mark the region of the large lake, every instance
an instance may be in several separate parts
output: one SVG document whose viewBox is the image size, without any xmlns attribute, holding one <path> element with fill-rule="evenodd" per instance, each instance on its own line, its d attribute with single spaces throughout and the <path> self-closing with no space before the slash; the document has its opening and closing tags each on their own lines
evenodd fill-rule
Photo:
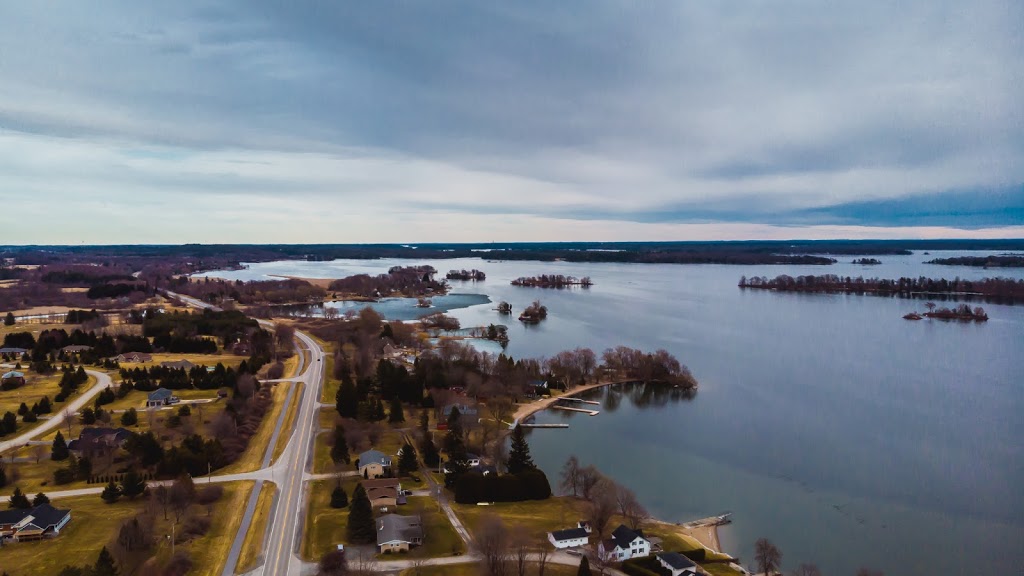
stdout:
<svg viewBox="0 0 1024 576">
<path fill-rule="evenodd" d="M 601 391 L 594 396 L 606 405 L 597 417 L 554 412 L 537 415 L 540 421 L 566 421 L 570 429 L 534 431 L 530 437 L 534 458 L 556 483 L 561 464 L 572 453 L 633 488 L 656 517 L 678 522 L 731 510 L 736 522 L 721 531 L 724 550 L 751 564 L 755 539 L 768 536 L 783 552 L 784 568 L 813 561 L 828 575 L 853 574 L 861 565 L 883 570 L 888 574 L 1020 574 L 1024 559 L 1024 308 L 982 303 L 992 319 L 984 325 L 902 320 L 903 313 L 924 309 L 924 302 L 871 296 L 780 294 L 736 288 L 739 277 L 834 273 L 846 276 L 1024 277 L 1024 272 L 927 265 L 922 260 L 954 254 L 934 252 L 929 256 L 880 256 L 884 264 L 868 267 L 843 263 L 825 267 L 491 262 L 475 259 L 431 261 L 398 260 L 264 263 L 211 275 L 235 279 L 261 279 L 270 274 L 332 278 L 363 272 L 379 273 L 396 264 L 430 263 L 442 273 L 454 268 L 480 268 L 488 274 L 486 282 L 453 282 L 453 292 L 488 295 L 492 302 L 451 310 L 464 327 L 502 321 L 493 302 L 508 300 L 517 312 L 537 298 L 550 308 L 549 320 L 530 328 L 507 318 L 511 340 L 506 352 L 517 357 L 542 357 L 579 345 L 601 350 L 619 344 L 647 349 L 666 348 L 690 367 L 701 386 L 693 401 L 640 402 L 630 391 Z M 588 289 L 552 290 L 511 287 L 510 279 L 543 273 L 591 276 L 596 285 Z"/>
</svg>

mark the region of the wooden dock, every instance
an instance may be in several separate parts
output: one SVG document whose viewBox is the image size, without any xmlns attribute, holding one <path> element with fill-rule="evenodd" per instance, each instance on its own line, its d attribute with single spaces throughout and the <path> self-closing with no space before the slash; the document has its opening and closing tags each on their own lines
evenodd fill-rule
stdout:
<svg viewBox="0 0 1024 576">
<path fill-rule="evenodd" d="M 599 415 L 599 411 L 587 409 L 571 407 L 567 406 L 555 405 L 550 407 L 553 409 L 585 413 L 591 416 Z"/>
<path fill-rule="evenodd" d="M 594 405 L 600 405 L 600 402 L 591 400 L 585 400 L 573 397 L 563 397 L 558 399 L 561 402 L 565 402 L 582 403 Z"/>
<path fill-rule="evenodd" d="M 569 428 L 569 425 L 564 423 L 548 423 L 546 424 L 519 424 L 523 428 L 538 428 L 543 429 L 547 428 L 556 429 L 565 429 Z M 50 445 L 50 442 L 45 444 Z"/>
<path fill-rule="evenodd" d="M 687 522 L 681 525 L 685 528 L 690 529 L 711 526 L 718 526 L 731 523 L 732 512 L 728 512 L 718 515 Z"/>
</svg>

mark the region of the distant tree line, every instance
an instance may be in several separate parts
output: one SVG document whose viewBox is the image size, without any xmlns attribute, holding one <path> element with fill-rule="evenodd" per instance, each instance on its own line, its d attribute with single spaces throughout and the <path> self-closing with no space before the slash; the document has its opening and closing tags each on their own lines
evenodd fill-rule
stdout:
<svg viewBox="0 0 1024 576">
<path fill-rule="evenodd" d="M 409 266 L 401 267 L 397 266 L 391 268 L 387 273 L 374 276 L 366 274 L 355 275 L 332 281 L 328 289 L 332 292 L 371 298 L 400 295 L 407 297 L 415 297 L 431 294 L 444 294 L 448 288 L 444 282 L 435 280 L 436 269 L 430 266 Z"/>
<path fill-rule="evenodd" d="M 213 278 L 192 279 L 182 276 L 170 283 L 170 290 L 214 304 L 222 304 L 227 298 L 243 305 L 290 304 L 295 303 L 320 302 L 326 297 L 327 291 L 304 280 L 292 279 L 240 281 L 231 281 Z"/>
<path fill-rule="evenodd" d="M 482 271 L 476 269 L 468 270 L 463 269 L 459 270 L 451 270 L 446 274 L 446 278 L 451 280 L 478 281 L 482 281 L 486 279 L 486 274 Z"/>
<path fill-rule="evenodd" d="M 973 256 L 965 256 L 933 259 L 926 262 L 930 264 L 968 266 L 975 267 L 993 268 L 1000 267 L 1024 267 L 1024 254 L 1009 254 L 1005 255 Z"/>
<path fill-rule="evenodd" d="M 1013 303 L 1024 298 L 1024 281 L 1010 278 L 986 278 L 978 281 L 964 280 L 957 278 L 952 280 L 921 277 L 917 278 L 902 277 L 898 279 L 865 278 L 833 275 L 799 276 L 780 275 L 771 280 L 766 277 L 741 277 L 739 284 L 741 288 L 764 289 L 787 292 L 867 294 L 908 298 L 921 298 L 944 297 L 969 300 L 975 298 L 998 302 Z"/>
<path fill-rule="evenodd" d="M 573 276 L 557 275 L 541 275 L 530 277 L 520 277 L 510 282 L 514 286 L 552 288 L 563 288 L 573 286 L 579 286 L 588 287 L 594 285 L 589 277 L 577 278 Z"/>
</svg>

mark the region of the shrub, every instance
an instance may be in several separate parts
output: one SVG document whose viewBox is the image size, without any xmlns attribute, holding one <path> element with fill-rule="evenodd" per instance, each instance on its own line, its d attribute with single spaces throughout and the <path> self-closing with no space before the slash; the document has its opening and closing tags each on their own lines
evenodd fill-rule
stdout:
<svg viewBox="0 0 1024 576">
<path fill-rule="evenodd" d="M 211 522 L 210 518 L 205 516 L 193 516 L 188 519 L 185 524 L 184 531 L 188 535 L 197 537 L 206 534 L 210 528 Z"/>
</svg>

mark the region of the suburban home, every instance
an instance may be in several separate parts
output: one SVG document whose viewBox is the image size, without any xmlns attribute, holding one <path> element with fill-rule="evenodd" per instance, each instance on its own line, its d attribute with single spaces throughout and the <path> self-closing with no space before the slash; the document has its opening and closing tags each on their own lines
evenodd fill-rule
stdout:
<svg viewBox="0 0 1024 576">
<path fill-rule="evenodd" d="M 93 427 L 87 427 L 82 429 L 78 438 L 71 440 L 68 444 L 69 450 L 84 454 L 94 454 L 105 453 L 122 447 L 131 435 L 131 431 L 125 428 Z"/>
<path fill-rule="evenodd" d="M 71 520 L 71 511 L 55 509 L 50 504 L 43 504 L 29 509 L 20 509 L 0 510 L 0 539 L 9 538 L 18 541 L 38 540 L 57 536 L 61 529 Z"/>
<path fill-rule="evenodd" d="M 457 408 L 461 417 L 471 416 L 472 417 L 476 417 L 478 413 L 477 408 L 461 403 L 454 403 L 446 405 L 442 409 L 442 414 L 445 420 L 449 417 L 453 409 Z"/>
<path fill-rule="evenodd" d="M 82 345 L 70 345 L 62 348 L 61 351 L 65 356 L 90 351 L 92 350 L 92 346 Z"/>
<path fill-rule="evenodd" d="M 377 533 L 377 546 L 380 553 L 392 553 L 408 551 L 412 546 L 417 546 L 422 544 L 424 536 L 422 521 L 418 516 L 405 516 L 394 514 L 386 514 L 376 519 Z"/>
<path fill-rule="evenodd" d="M 588 534 L 592 533 L 592 526 L 589 520 L 581 520 L 577 522 L 577 527 L 585 530 Z"/>
<path fill-rule="evenodd" d="M 146 407 L 155 407 L 164 406 L 177 403 L 181 400 L 175 396 L 173 396 L 172 391 L 164 388 L 158 388 L 158 389 L 150 393 L 147 398 Z"/>
<path fill-rule="evenodd" d="M 358 460 L 358 468 L 359 472 L 364 478 L 371 479 L 383 476 L 390 470 L 392 463 L 391 457 L 375 449 L 371 449 L 359 455 Z"/>
<path fill-rule="evenodd" d="M 0 356 L 15 356 L 20 357 L 29 352 L 29 350 L 23 348 L 13 347 L 2 347 L 0 350 Z"/>
<path fill-rule="evenodd" d="M 599 557 L 605 561 L 621 561 L 639 557 L 644 557 L 650 555 L 650 542 L 644 538 L 642 532 L 633 530 L 624 525 L 621 525 L 612 532 L 611 537 L 599 543 L 598 552 Z"/>
<path fill-rule="evenodd" d="M 153 358 L 151 354 L 140 352 L 128 352 L 117 355 L 115 358 L 118 363 L 140 363 L 151 362 Z"/>
<path fill-rule="evenodd" d="M 187 360 L 179 360 L 177 361 L 169 361 L 161 362 L 160 366 L 164 368 L 175 369 L 182 369 L 187 371 L 196 366 L 197 365 Z"/>
<path fill-rule="evenodd" d="M 402 492 L 400 481 L 395 478 L 381 478 L 361 481 L 372 507 L 376 509 L 406 504 L 406 499 Z"/>
<path fill-rule="evenodd" d="M 557 549 L 564 549 L 578 547 L 587 545 L 589 540 L 589 534 L 585 529 L 578 527 L 574 528 L 554 531 L 548 533 L 548 541 Z"/>
<path fill-rule="evenodd" d="M 23 373 L 19 371 L 9 371 L 0 376 L 0 385 L 4 389 L 9 389 L 24 385 L 26 381 Z"/>
<path fill-rule="evenodd" d="M 681 554 L 674 552 L 660 553 L 656 557 L 661 566 L 670 572 L 672 576 L 695 576 L 699 573 L 696 564 Z"/>
</svg>

